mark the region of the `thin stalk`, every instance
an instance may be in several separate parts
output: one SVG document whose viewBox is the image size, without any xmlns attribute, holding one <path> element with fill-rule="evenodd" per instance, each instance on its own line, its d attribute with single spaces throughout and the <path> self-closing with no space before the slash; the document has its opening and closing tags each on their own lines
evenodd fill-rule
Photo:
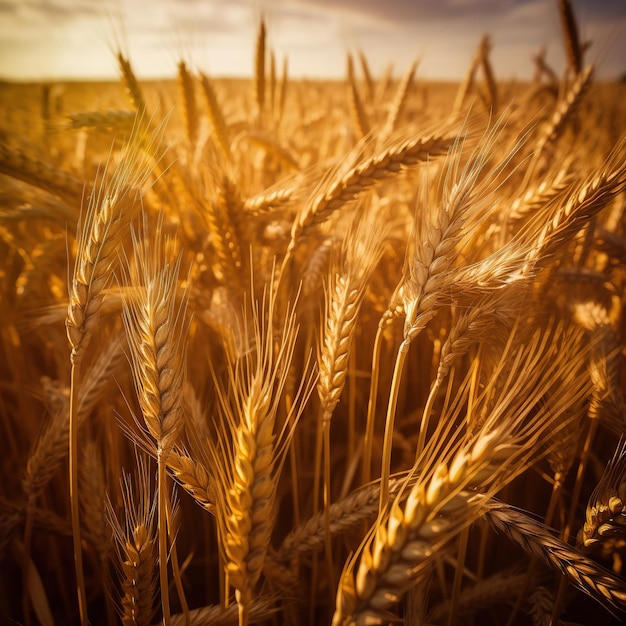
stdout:
<svg viewBox="0 0 626 626">
<path fill-rule="evenodd" d="M 182 582 L 182 577 L 179 564 L 175 537 L 170 536 L 172 571 L 175 584 L 186 626 L 191 626 L 191 618 L 187 601 Z M 168 531 L 171 534 L 174 527 L 173 520 L 172 501 L 167 497 L 167 517 Z"/>
<path fill-rule="evenodd" d="M 382 319 L 376 333 L 373 349 L 370 385 L 364 442 L 364 448 L 362 472 L 362 481 L 364 485 L 370 482 L 371 472 L 371 461 L 374 429 L 379 375 L 379 367 L 384 328 Z"/>
<path fill-rule="evenodd" d="M 170 620 L 169 587 L 167 568 L 168 555 L 167 536 L 167 512 L 168 506 L 167 497 L 166 482 L 167 478 L 166 467 L 163 457 L 163 452 L 160 447 L 157 454 L 158 474 L 158 520 L 159 542 L 159 571 L 160 579 L 161 601 L 164 625 L 169 626 Z"/>
<path fill-rule="evenodd" d="M 458 610 L 458 604 L 464 572 L 464 567 L 467 551 L 469 532 L 469 526 L 462 529 L 459 538 L 459 547 L 457 559 L 457 563 L 450 602 L 450 610 L 448 616 L 447 626 L 455 626 Z"/>
<path fill-rule="evenodd" d="M 589 459 L 591 446 L 594 439 L 598 423 L 598 419 L 592 419 L 583 447 L 577 472 L 576 479 L 572 495 L 570 508 L 566 524 L 561 535 L 562 541 L 567 542 L 573 525 L 577 506 L 579 500 L 582 487 L 582 481 L 586 468 Z M 561 609 L 568 583 L 567 579 L 563 576 L 560 581 L 558 592 L 555 598 L 555 602 L 550 621 L 550 626 L 558 624 Z"/>
<path fill-rule="evenodd" d="M 357 397 L 356 390 L 356 342 L 355 340 L 349 354 L 349 362 L 348 379 L 349 383 L 348 388 L 348 438 L 347 445 L 348 465 L 352 464 L 357 449 L 356 438 L 356 401 Z"/>
<path fill-rule="evenodd" d="M 330 488 L 331 473 L 330 452 L 330 428 L 331 422 L 330 417 L 323 422 L 323 478 L 324 486 L 323 495 L 325 534 L 325 552 L 329 590 L 330 594 L 331 605 L 335 598 L 335 587 L 332 552 L 332 540 L 330 524 L 331 523 L 330 512 L 331 499 Z"/>
<path fill-rule="evenodd" d="M 239 626 L 248 626 L 249 618 L 249 601 L 241 602 L 238 601 L 237 606 L 238 604 L 238 620 Z"/>
<path fill-rule="evenodd" d="M 82 556 L 81 542 L 80 513 L 78 487 L 78 418 L 77 411 L 78 395 L 77 382 L 79 378 L 78 373 L 80 362 L 78 358 L 74 357 L 71 363 L 69 421 L 69 469 L 70 491 L 70 502 L 74 557 L 79 608 L 79 613 L 82 626 L 88 626 L 87 603 Z"/>
<path fill-rule="evenodd" d="M 379 512 L 383 511 L 388 501 L 392 445 L 395 417 L 402 374 L 404 367 L 410 344 L 410 339 L 404 339 L 398 350 L 395 366 L 394 367 L 384 433 L 381 469 L 381 484 L 379 504 Z"/>
<path fill-rule="evenodd" d="M 35 500 L 32 495 L 29 498 L 26 514 L 25 522 L 24 539 L 23 541 L 25 558 L 23 564 L 23 588 L 22 601 L 24 622 L 25 626 L 31 626 L 32 623 L 30 611 L 30 605 L 28 587 L 28 583 L 30 575 L 30 564 L 31 560 L 30 555 L 32 539 L 32 534 L 34 522 L 33 517 L 34 514 Z"/>
<path fill-rule="evenodd" d="M 530 558 L 526 577 L 517 599 L 515 605 L 507 622 L 506 626 L 513 626 L 517 615 L 521 609 L 533 579 L 538 560 L 533 554 Z M 556 506 L 558 502 L 558 498 L 562 485 L 562 481 L 559 474 L 555 474 L 555 478 L 550 499 L 544 520 L 545 526 L 550 526 L 556 510 Z"/>
<path fill-rule="evenodd" d="M 290 469 L 291 489 L 293 508 L 294 523 L 296 527 L 300 524 L 301 517 L 300 508 L 298 482 L 298 466 L 296 437 L 299 433 L 296 431 L 289 447 L 288 453 Z M 292 408 L 293 402 L 290 391 L 285 395 L 285 405 L 288 417 L 292 415 Z"/>
<path fill-rule="evenodd" d="M 313 498 L 313 505 L 312 509 L 314 515 L 319 511 L 319 496 L 322 468 L 323 442 L 323 428 L 318 424 L 316 431 L 316 441 L 315 446 L 314 469 Z M 311 609 L 309 623 L 314 624 L 314 618 L 313 608 L 315 605 L 315 600 L 318 572 L 318 553 L 316 550 L 312 556 L 311 571 L 311 590 L 310 603 Z"/>
<path fill-rule="evenodd" d="M 428 428 L 430 416 L 433 408 L 434 402 L 441 384 L 439 377 L 434 383 L 431 388 L 421 419 L 416 452 L 416 463 L 423 450 L 425 445 L 426 435 Z"/>
<path fill-rule="evenodd" d="M 482 524 L 480 527 L 480 537 L 478 550 L 478 554 L 476 558 L 476 569 L 475 574 L 477 582 L 482 580 L 484 576 L 486 554 L 487 546 L 490 535 L 490 527 L 486 524 Z M 476 616 L 472 615 L 468 622 L 468 626 L 474 626 Z"/>
<path fill-rule="evenodd" d="M 555 474 L 553 486 L 549 503 L 547 509 L 545 517 L 544 522 L 547 526 L 551 526 L 559 496 L 563 484 L 561 475 L 559 474 Z"/>
</svg>

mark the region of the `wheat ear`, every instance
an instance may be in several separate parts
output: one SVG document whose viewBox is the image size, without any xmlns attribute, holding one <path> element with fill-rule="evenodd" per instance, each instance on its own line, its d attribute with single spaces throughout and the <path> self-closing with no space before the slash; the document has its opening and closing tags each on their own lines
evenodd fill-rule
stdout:
<svg viewBox="0 0 626 626">
<path fill-rule="evenodd" d="M 586 517 L 584 525 L 578 535 L 577 543 L 593 553 L 599 553 L 605 556 L 613 557 L 612 546 L 625 534 L 624 527 L 624 520 L 626 516 L 626 444 L 621 442 L 603 474 L 589 500 L 586 510 Z"/>
<path fill-rule="evenodd" d="M 405 74 L 399 85 L 393 101 L 389 110 L 385 127 L 382 132 L 382 137 L 389 137 L 396 128 L 399 119 L 406 104 L 411 87 L 418 64 L 416 59 L 411 65 Z"/>
<path fill-rule="evenodd" d="M 389 611 L 408 589 L 418 580 L 439 549 L 464 526 L 479 516 L 488 498 L 480 492 L 501 486 L 505 480 L 504 468 L 509 467 L 506 459 L 520 451 L 504 433 L 495 431 L 476 439 L 474 443 L 463 447 L 445 461 L 442 456 L 437 466 L 421 476 L 410 492 L 403 507 L 396 500 L 391 506 L 389 513 L 374 526 L 371 537 L 361 548 L 358 565 L 351 564 L 344 570 L 338 591 L 333 626 L 346 625 L 384 624 L 394 619 Z"/>
<path fill-rule="evenodd" d="M 353 122 L 359 138 L 365 137 L 368 133 L 370 128 L 368 117 L 359 94 L 355 76 L 353 59 L 351 54 L 347 55 L 347 79 L 348 99 L 350 107 L 350 111 Z"/>
<path fill-rule="evenodd" d="M 323 222 L 335 211 L 349 204 L 378 183 L 397 174 L 405 168 L 426 161 L 428 158 L 444 154 L 453 142 L 448 135 L 432 135 L 397 142 L 374 156 L 366 159 L 353 167 L 343 175 L 332 180 L 325 189 L 312 195 L 301 212 L 297 216 L 292 226 L 290 239 L 283 266 L 291 256 L 302 239 L 310 229 Z"/>
<path fill-rule="evenodd" d="M 269 96 L 270 98 L 269 107 L 271 118 L 275 123 L 276 117 L 276 89 L 277 85 L 276 66 L 276 58 L 275 51 L 271 48 L 269 56 Z"/>
<path fill-rule="evenodd" d="M 197 139 L 199 120 L 197 108 L 195 86 L 193 77 L 189 71 L 184 60 L 181 60 L 178 64 L 178 69 L 177 82 L 180 99 L 182 103 L 182 114 L 184 126 L 190 148 L 193 150 Z"/>
<path fill-rule="evenodd" d="M 488 91 L 489 96 L 490 112 L 491 116 L 497 114 L 498 102 L 498 95 L 497 84 L 495 79 L 493 69 L 489 57 L 491 46 L 490 38 L 486 35 L 481 42 L 480 51 L 480 61 Z"/>
<path fill-rule="evenodd" d="M 158 473 L 158 521 L 161 597 L 164 622 L 169 625 L 169 606 L 167 564 L 168 559 L 167 538 L 167 515 L 168 499 L 166 479 L 167 458 L 184 426 L 184 406 L 182 394 L 185 373 L 186 295 L 177 301 L 177 286 L 181 257 L 172 262 L 164 257 L 161 219 L 157 224 L 155 233 L 151 233 L 144 214 L 143 230 L 132 233 L 134 264 L 127 270 L 129 284 L 140 287 L 136 297 L 124 300 L 124 320 L 130 347 L 133 376 L 146 428 L 156 442 Z"/>
<path fill-rule="evenodd" d="M 467 72 L 463 80 L 460 84 L 457 93 L 453 107 L 452 113 L 452 117 L 455 118 L 461 113 L 464 104 L 474 84 L 477 69 L 480 63 L 482 46 L 482 40 L 471 62 Z"/>
<path fill-rule="evenodd" d="M 90 338 L 104 298 L 104 291 L 111 281 L 112 275 L 111 271 L 116 262 L 120 237 L 132 218 L 143 192 L 141 188 L 150 172 L 139 153 L 139 135 L 134 133 L 110 181 L 104 181 L 90 197 L 84 220 L 79 225 L 75 268 L 70 287 L 70 294 L 66 324 L 68 337 L 72 349 L 71 360 L 75 362 L 79 361 L 83 350 Z M 108 165 L 103 174 L 103 180 L 108 174 Z"/>
<path fill-rule="evenodd" d="M 129 60 L 121 51 L 118 51 L 117 58 L 122 75 L 126 91 L 131 101 L 137 112 L 139 118 L 144 124 L 146 120 L 146 105 L 143 93 Z"/>
<path fill-rule="evenodd" d="M 209 471 L 203 462 L 192 458 L 185 453 L 174 448 L 170 453 L 167 459 L 168 468 L 172 475 L 177 481 L 193 498 L 199 505 L 210 513 L 215 514 L 215 485 Z"/>
<path fill-rule="evenodd" d="M 578 29 L 573 9 L 570 0 L 559 0 L 559 11 L 563 32 L 563 36 L 566 53 L 569 66 L 575 75 L 579 75 L 582 68 L 582 50 L 579 41 Z"/>
<path fill-rule="evenodd" d="M 489 506 L 486 513 L 487 518 L 493 526 L 522 548 L 565 576 L 573 585 L 596 600 L 605 607 L 610 608 L 626 607 L 626 588 L 623 581 L 616 576 L 553 535 L 549 528 L 510 506 L 503 503 L 492 502 Z"/>
<path fill-rule="evenodd" d="M 558 173 L 554 176 L 547 178 L 540 183 L 530 185 L 525 192 L 513 201 L 507 219 L 515 223 L 522 220 L 529 220 L 539 212 L 544 211 L 550 207 L 569 190 L 571 189 L 575 179 L 574 174 L 570 172 L 564 167 L 559 169 Z"/>
<path fill-rule="evenodd" d="M 278 110 L 276 118 L 276 126 L 278 127 L 282 120 L 285 107 L 286 97 L 287 93 L 288 79 L 288 64 L 287 57 L 284 57 L 283 61 L 282 74 L 280 84 L 279 94 L 278 99 Z"/>
<path fill-rule="evenodd" d="M 68 114 L 66 127 L 73 130 L 80 129 L 92 130 L 109 133 L 114 132 L 121 136 L 129 136 L 137 123 L 137 115 L 136 111 L 117 110 L 110 110 L 105 112 L 97 111 L 85 111 Z"/>
<path fill-rule="evenodd" d="M 270 210 L 274 208 L 280 208 L 282 204 L 287 204 L 292 201 L 295 191 L 294 187 L 290 186 L 282 186 L 275 189 L 267 190 L 244 201 L 244 210 L 252 214 L 259 214 Z"/>
<path fill-rule="evenodd" d="M 329 421 L 339 400 L 346 380 L 348 355 L 355 328 L 356 319 L 371 275 L 382 255 L 385 238 L 385 228 L 375 228 L 372 212 L 358 215 L 358 220 L 344 240 L 341 257 L 331 272 L 331 276 L 326 293 L 325 324 L 318 357 L 319 377 L 317 387 L 322 407 L 322 421 Z"/>
<path fill-rule="evenodd" d="M 60 396 L 53 409 L 53 415 L 49 425 L 38 439 L 29 457 L 22 482 L 23 490 L 28 500 L 34 503 L 52 478 L 62 460 L 68 452 L 69 428 L 69 406 L 68 397 L 60 390 Z M 122 357 L 121 338 L 116 338 L 85 373 L 85 380 L 78 392 L 76 423 L 79 428 L 100 399 L 110 382 L 110 378 L 120 362 Z"/>
<path fill-rule="evenodd" d="M 206 222 L 207 228 L 211 236 L 211 242 L 216 256 L 215 271 L 216 277 L 222 282 L 232 287 L 245 283 L 244 279 L 245 275 L 241 250 L 241 234 L 236 225 L 235 212 L 239 208 L 238 203 L 233 202 L 232 185 L 227 176 L 223 176 L 222 182 L 214 196 L 209 199 L 204 208 L 203 218 Z"/>
<path fill-rule="evenodd" d="M 244 344 L 252 347 L 236 364 L 229 366 L 230 389 L 218 388 L 223 421 L 218 431 L 218 442 L 210 441 L 210 450 L 213 461 L 220 470 L 216 475 L 216 513 L 226 569 L 230 582 L 234 587 L 239 610 L 240 626 L 247 626 L 254 589 L 263 569 L 274 523 L 276 488 L 293 425 L 297 419 L 310 392 L 310 384 L 303 383 L 304 391 L 294 402 L 282 430 L 276 428 L 276 417 L 294 349 L 297 332 L 293 307 L 287 311 L 282 327 L 278 330 L 273 326 L 277 322 L 273 285 L 265 302 L 254 306 L 252 323 L 253 337 L 249 339 L 247 328 L 244 328 Z"/>
<path fill-rule="evenodd" d="M 238 623 L 238 608 L 234 604 L 226 608 L 220 605 L 214 606 L 207 606 L 190 610 L 188 616 L 183 614 L 173 615 L 171 621 L 172 626 L 186 626 L 190 623 L 194 626 L 236 626 Z M 267 594 L 262 597 L 254 598 L 250 606 L 250 619 L 251 623 L 261 623 L 271 619 L 276 614 L 275 601 L 272 597 Z"/>
<path fill-rule="evenodd" d="M 435 378 L 428 395 L 420 424 L 416 452 L 416 459 L 420 456 L 425 446 L 430 417 L 440 388 L 454 363 L 470 350 L 473 345 L 480 344 L 497 325 L 513 327 L 513 323 L 521 302 L 521 294 L 517 294 L 510 289 L 498 294 L 476 299 L 452 326 L 440 352 L 439 361 Z"/>
<path fill-rule="evenodd" d="M 254 87 L 254 99 L 257 109 L 257 120 L 260 122 L 264 114 L 265 108 L 266 74 L 266 28 L 264 19 L 261 18 L 257 35 L 255 51 L 255 71 L 253 87 Z"/>
<path fill-rule="evenodd" d="M 134 494 L 129 476 L 125 476 L 122 482 L 123 510 L 123 522 L 119 521 L 109 501 L 108 504 L 109 520 L 114 533 L 120 565 L 123 595 L 120 608 L 121 619 L 124 626 L 149 626 L 152 620 L 157 589 L 156 581 L 157 545 L 157 530 L 155 526 L 155 516 L 158 498 L 151 496 L 148 472 L 148 468 L 144 459 L 139 456 L 137 471 L 137 495 Z"/>
<path fill-rule="evenodd" d="M 227 163 L 232 162 L 232 156 L 228 128 L 223 111 L 220 105 L 212 83 L 206 75 L 201 73 L 200 75 L 202 91 L 205 103 L 205 109 L 213 135 L 213 140 L 221 154 L 225 158 Z"/>
<path fill-rule="evenodd" d="M 594 67 L 590 64 L 579 74 L 564 98 L 558 105 L 551 118 L 544 128 L 536 146 L 533 158 L 536 164 L 540 160 L 547 148 L 552 144 L 554 144 L 563 131 L 567 122 L 576 111 L 593 81 L 594 73 Z"/>
<path fill-rule="evenodd" d="M 376 482 L 356 490 L 341 500 L 333 503 L 329 506 L 330 518 L 330 533 L 334 536 L 340 533 L 344 533 L 375 517 L 378 512 L 380 486 Z M 294 556 L 312 552 L 324 545 L 327 531 L 326 526 L 325 511 L 316 514 L 295 528 L 286 536 L 277 552 L 271 558 L 279 562 L 288 563 Z M 389 495 L 390 499 L 395 497 L 406 485 L 406 480 L 398 478 L 390 479 Z"/>
<path fill-rule="evenodd" d="M 85 186 L 78 178 L 57 168 L 53 165 L 9 145 L 4 141 L 0 141 L 0 173 L 22 181 L 48 192 L 64 200 L 72 207 L 79 206 L 84 193 Z"/>
<path fill-rule="evenodd" d="M 548 81 L 551 85 L 556 85 L 558 82 L 558 78 L 556 74 L 546 61 L 546 49 L 544 45 L 535 56 L 534 54 L 532 58 L 536 68 L 533 82 L 538 83 L 544 75 L 547 77 Z"/>
<path fill-rule="evenodd" d="M 588 221 L 611 203 L 616 196 L 626 188 L 626 165 L 623 160 L 623 142 L 608 158 L 600 169 L 589 176 L 582 183 L 568 188 L 563 197 L 553 211 L 550 220 L 530 226 L 536 229 L 531 238 L 535 242 L 528 257 L 536 261 L 535 266 L 539 269 L 546 265 L 549 259 L 563 249 L 563 240 L 570 240 Z"/>
<path fill-rule="evenodd" d="M 367 101 L 369 105 L 374 105 L 375 87 L 374 82 L 367 58 L 365 54 L 362 50 L 358 50 L 358 55 L 361 68 L 364 78 L 364 83 L 366 88 L 367 96 Z"/>
</svg>

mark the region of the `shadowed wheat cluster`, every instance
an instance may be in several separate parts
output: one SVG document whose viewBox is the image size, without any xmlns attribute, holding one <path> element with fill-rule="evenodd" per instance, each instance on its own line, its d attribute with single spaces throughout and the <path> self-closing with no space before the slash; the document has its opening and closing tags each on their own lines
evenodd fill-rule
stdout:
<svg viewBox="0 0 626 626">
<path fill-rule="evenodd" d="M 534 81 L 508 84 L 493 76 L 490 39 L 483 38 L 460 86 L 418 81 L 414 63 L 401 80 L 371 74 L 365 54 L 349 55 L 345 83 L 289 81 L 286 62 L 279 68 L 260 22 L 252 81 L 214 80 L 179 62 L 177 83 L 139 83 L 124 52 L 117 53 L 123 85 L 1 85 L 6 111 L 0 138 L 1 387 L 0 599 L 3 623 L 124 625 L 297 624 L 619 624 L 626 606 L 626 458 L 623 386 L 626 172 L 626 93 L 623 85 L 598 83 L 567 0 L 561 6 L 568 63 L 559 76 L 538 53 Z"/>
</svg>

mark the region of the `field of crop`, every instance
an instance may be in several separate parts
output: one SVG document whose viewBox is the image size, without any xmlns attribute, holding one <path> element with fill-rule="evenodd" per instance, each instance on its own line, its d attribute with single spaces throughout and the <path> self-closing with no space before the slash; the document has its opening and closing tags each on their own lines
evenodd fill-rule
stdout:
<svg viewBox="0 0 626 626">
<path fill-rule="evenodd" d="M 119 52 L 120 83 L 0 84 L 0 485 L 0 622 L 15 624 L 240 624 L 431 624 L 620 624 L 626 608 L 626 406 L 624 399 L 626 244 L 626 85 L 597 82 L 569 13 L 568 66 L 551 69 L 539 53 L 535 81 L 513 85 L 493 75 L 489 38 L 481 40 L 462 84 L 424 83 L 415 64 L 402 76 L 372 76 L 365 53 L 349 55 L 345 82 L 292 81 L 266 44 L 265 25 L 259 27 L 253 80 L 214 80 L 181 61 L 177 82 L 138 82 L 128 58 Z"/>
</svg>

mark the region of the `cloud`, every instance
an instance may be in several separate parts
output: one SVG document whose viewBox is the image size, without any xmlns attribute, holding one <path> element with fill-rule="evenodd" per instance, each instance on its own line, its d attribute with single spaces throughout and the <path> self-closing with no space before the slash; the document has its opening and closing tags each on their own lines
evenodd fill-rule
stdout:
<svg viewBox="0 0 626 626">
<path fill-rule="evenodd" d="M 481 17 L 505 14 L 521 2 L 527 0 L 444 0 L 428 1 L 406 0 L 343 0 L 339 2 L 332 0 L 294 0 L 294 3 L 312 6 L 325 10 L 347 12 L 368 16 L 377 20 L 392 23 L 426 23 L 434 21 L 449 20 L 457 21 L 470 16 L 477 19 Z"/>
<path fill-rule="evenodd" d="M 88 0 L 12 0 L 4 3 L 9 5 L 14 4 L 17 10 L 14 13 L 19 20 L 26 22 L 34 21 L 40 23 L 42 22 L 55 23 L 80 20 L 86 17 L 94 17 L 103 15 L 102 7 L 103 5 L 97 2 L 92 2 Z"/>
<path fill-rule="evenodd" d="M 255 36 L 262 13 L 268 24 L 268 43 L 280 58 L 287 56 L 292 75 L 343 77 L 346 51 L 364 50 L 374 71 L 381 72 L 391 62 L 401 74 L 417 56 L 422 59 L 419 72 L 423 77 L 461 78 L 484 32 L 490 34 L 493 44 L 492 58 L 498 78 L 529 76 L 533 72 L 530 56 L 545 44 L 548 48 L 548 59 L 557 71 L 565 65 L 557 2 L 551 0 L 262 0 L 37 0 L 0 0 L 0 73 L 19 76 L 21 72 L 51 72 L 71 75 L 79 69 L 78 59 L 90 55 L 112 59 L 118 46 L 129 56 L 140 75 L 163 75 L 175 68 L 174 58 L 182 56 L 211 73 L 243 75 L 251 72 Z M 617 75 L 625 70 L 626 1 L 622 0 L 572 0 L 583 42 L 591 39 L 595 43 L 587 57 L 608 74 Z M 114 62 L 98 72 L 114 71 Z M 38 50 L 42 60 L 37 62 L 34 50 Z M 67 59 L 77 58 L 75 66 Z"/>
</svg>

